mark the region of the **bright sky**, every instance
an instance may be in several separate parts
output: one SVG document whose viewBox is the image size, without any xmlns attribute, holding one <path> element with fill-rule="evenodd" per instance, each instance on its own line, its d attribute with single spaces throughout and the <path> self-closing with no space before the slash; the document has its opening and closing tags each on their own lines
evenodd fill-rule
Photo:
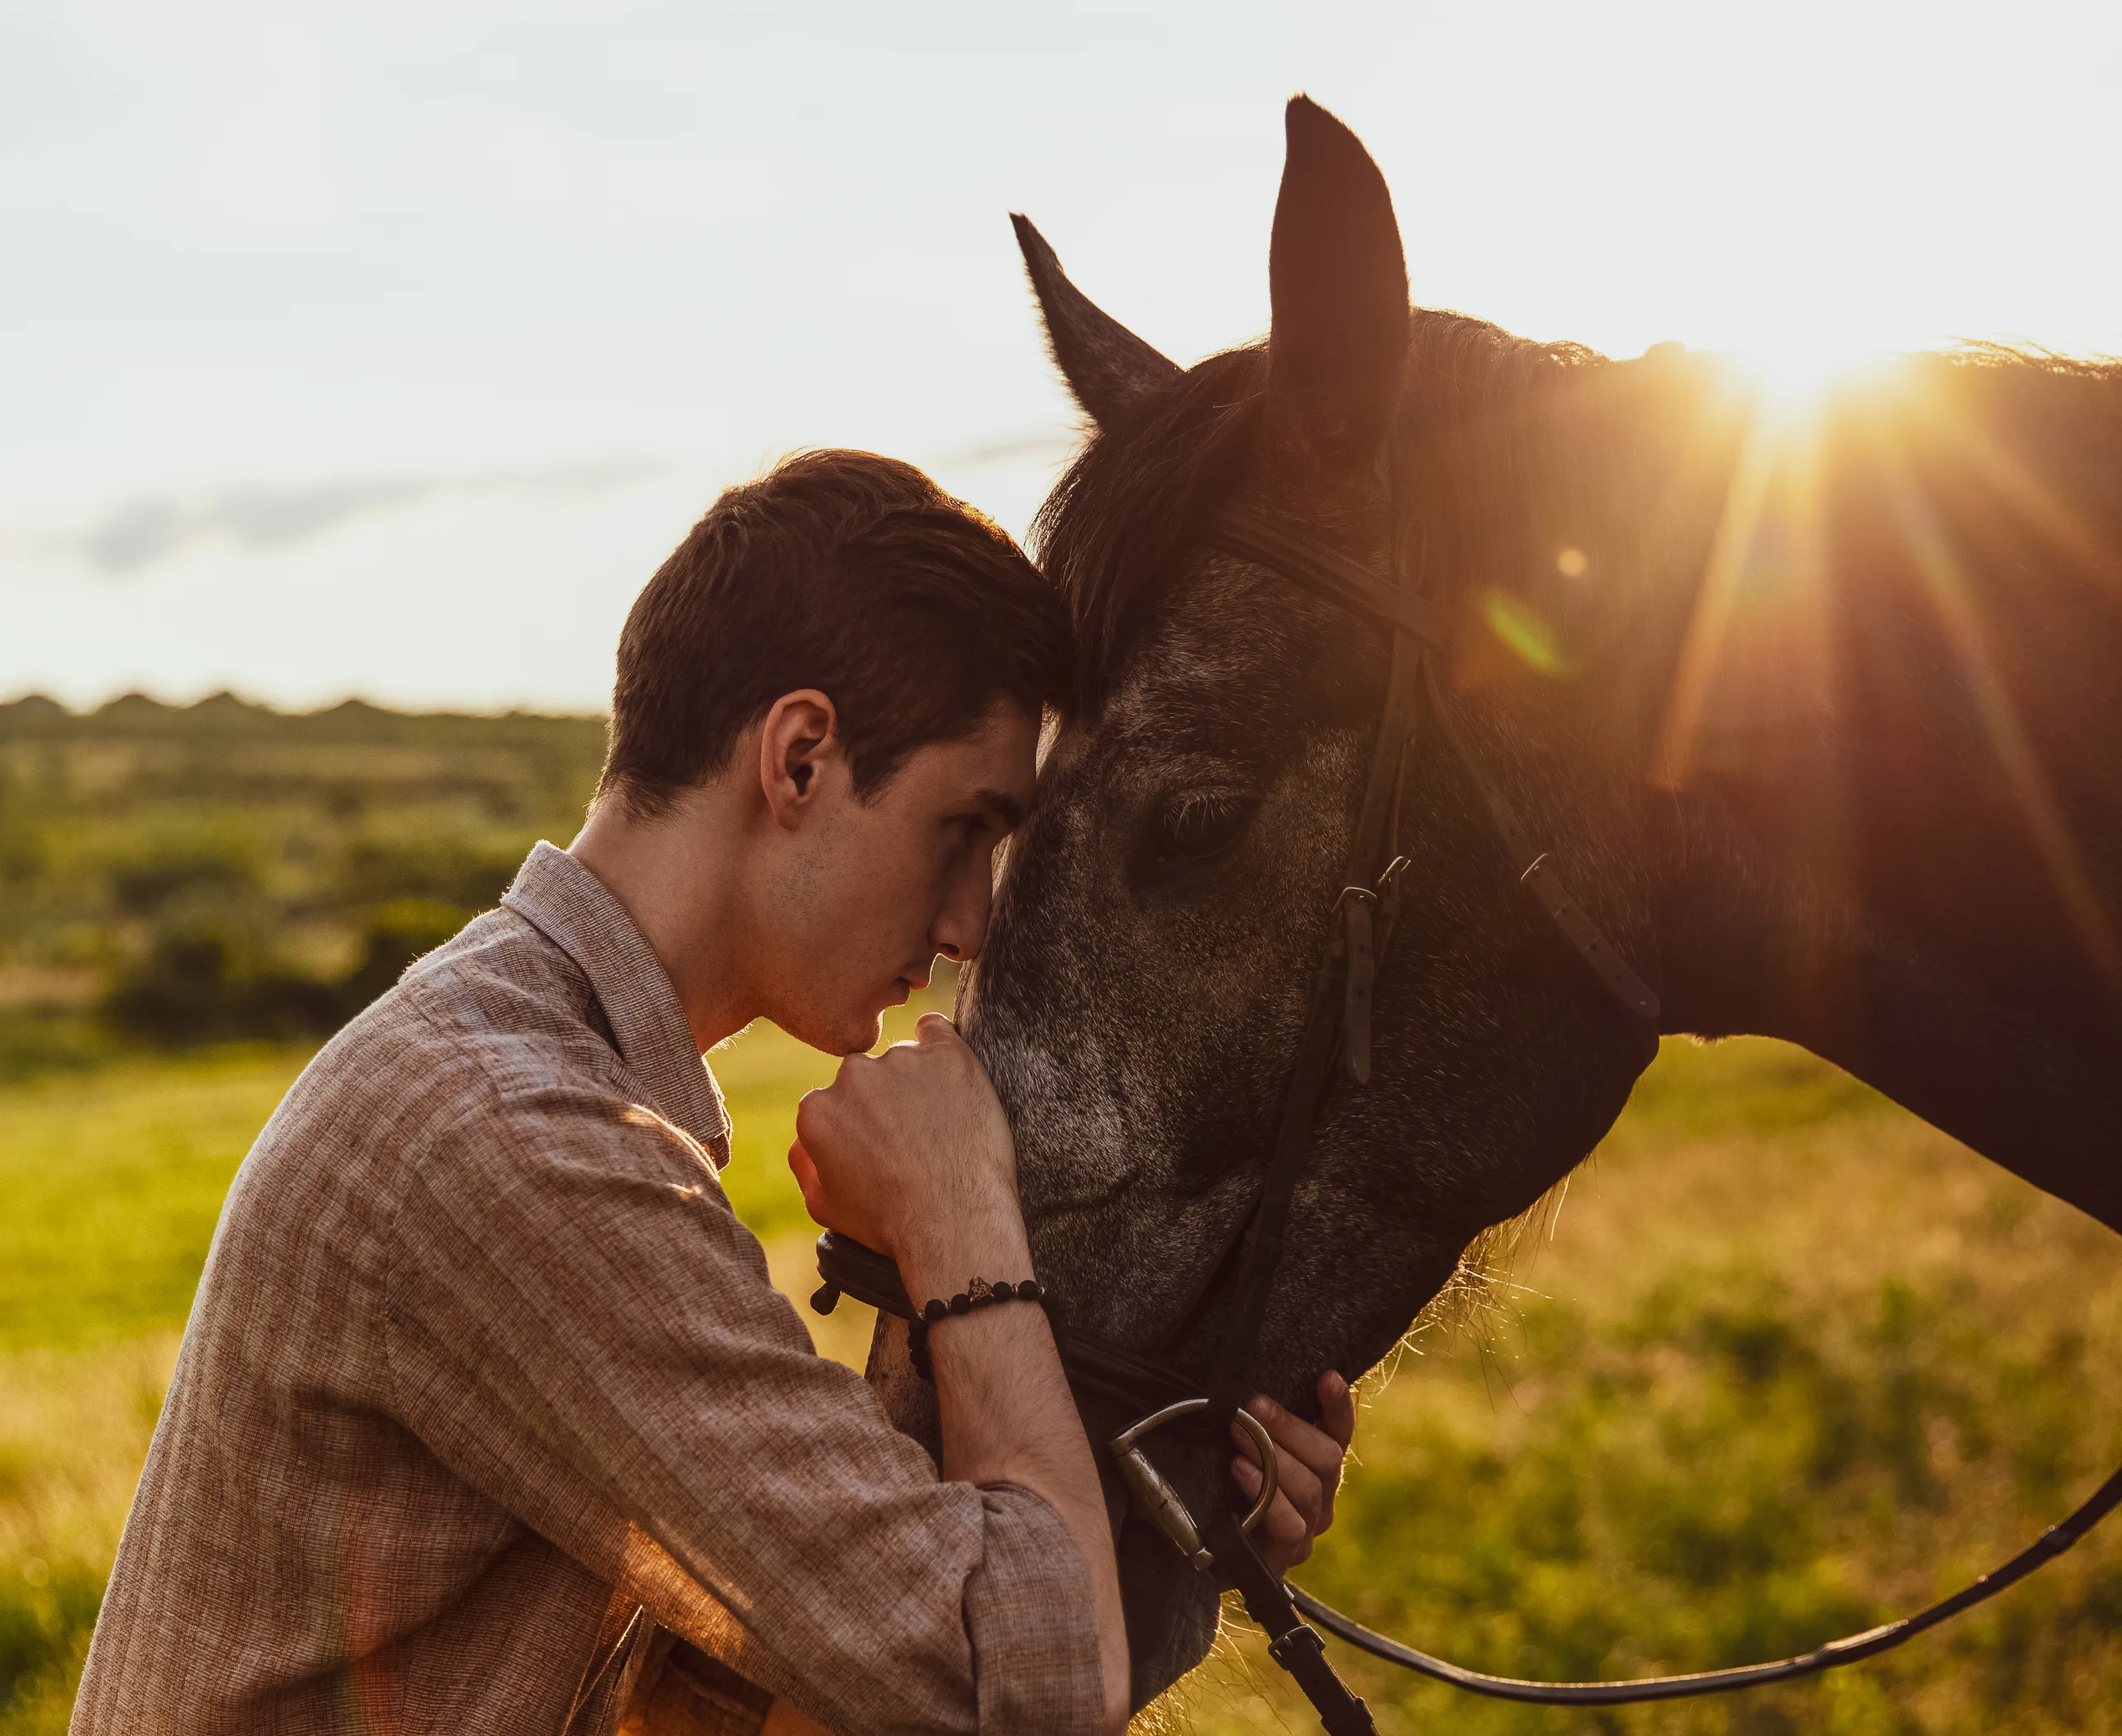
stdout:
<svg viewBox="0 0 2122 1736">
<path fill-rule="evenodd" d="M 1306 89 L 1362 134 L 1393 183 L 1417 299 L 1630 355 L 1657 341 L 1830 356 L 1975 335 L 2121 352 L 2122 8 L 2046 0 L 1990 5 L 1524 3 L 967 5 L 362 0 L 362 4 L 0 1 L 0 696 L 39 690 L 85 705 L 135 687 L 184 700 L 225 686 L 277 702 L 602 708 L 618 627 L 632 594 L 719 488 L 797 444 L 862 444 L 910 458 L 1019 531 L 1068 450 L 1073 417 L 1044 357 L 1005 216 L 1028 211 L 1088 291 L 1172 356 L 1189 360 L 1262 330 L 1283 99 Z"/>
</svg>

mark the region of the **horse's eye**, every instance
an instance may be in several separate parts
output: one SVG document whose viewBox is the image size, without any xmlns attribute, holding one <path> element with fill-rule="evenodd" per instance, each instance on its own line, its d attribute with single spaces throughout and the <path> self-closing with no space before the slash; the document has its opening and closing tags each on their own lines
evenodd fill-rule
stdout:
<svg viewBox="0 0 2122 1736">
<path fill-rule="evenodd" d="M 1230 791 L 1199 791 L 1185 793 L 1166 804 L 1157 817 L 1155 847 L 1157 858 L 1166 862 L 1201 859 L 1215 855 L 1234 843 L 1257 807 L 1257 799 Z"/>
</svg>

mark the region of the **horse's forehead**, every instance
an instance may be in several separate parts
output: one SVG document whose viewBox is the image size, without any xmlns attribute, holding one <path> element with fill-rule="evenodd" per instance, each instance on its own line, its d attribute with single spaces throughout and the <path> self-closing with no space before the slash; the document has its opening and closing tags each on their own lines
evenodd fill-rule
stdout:
<svg viewBox="0 0 2122 1736">
<path fill-rule="evenodd" d="M 1243 682 L 1241 675 L 1214 660 L 1182 652 L 1132 669 L 1115 686 L 1093 716 L 1064 725 L 1057 736 L 1042 769 L 1042 803 L 1070 803 L 1092 800 L 1193 759 L 1204 749 L 1228 749 L 1231 744 L 1225 726 Z"/>
<path fill-rule="evenodd" d="M 1112 764 L 1133 753 L 1167 753 L 1179 735 L 1199 743 L 1205 724 L 1249 717 L 1271 694 L 1287 691 L 1296 672 L 1313 661 L 1312 625 L 1272 580 L 1223 561 L 1213 561 L 1185 576 L 1137 638 L 1122 651 L 1104 698 L 1093 715 L 1063 730 L 1054 759 L 1058 764 L 1078 765 L 1094 757 Z"/>
</svg>

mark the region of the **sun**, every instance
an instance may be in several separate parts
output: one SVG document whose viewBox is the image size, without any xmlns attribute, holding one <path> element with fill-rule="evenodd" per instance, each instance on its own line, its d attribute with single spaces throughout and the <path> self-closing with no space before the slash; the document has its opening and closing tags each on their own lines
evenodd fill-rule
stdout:
<svg viewBox="0 0 2122 1736">
<path fill-rule="evenodd" d="M 1795 332 L 1736 343 L 1729 352 L 1737 372 L 1756 395 L 1763 413 L 1785 426 L 1810 421 L 1830 395 L 1875 377 L 1892 357 L 1884 348 L 1825 332 Z"/>
</svg>

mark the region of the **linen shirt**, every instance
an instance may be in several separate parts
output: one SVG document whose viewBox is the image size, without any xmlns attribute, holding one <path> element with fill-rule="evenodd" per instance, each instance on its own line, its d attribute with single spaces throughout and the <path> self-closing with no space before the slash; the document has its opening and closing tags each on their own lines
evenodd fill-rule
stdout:
<svg viewBox="0 0 2122 1736">
<path fill-rule="evenodd" d="M 837 1733 L 1092 1729 L 1102 1700 L 1088 1572 L 1058 1514 L 1025 1488 L 946 1482 L 852 1371 L 819 1356 L 719 1189 L 727 1118 L 666 973 L 618 901 L 572 856 L 540 843 L 503 901 L 413 969 L 313 1060 L 261 1133 L 228 1195 L 91 1646 L 71 1728 L 80 1736 L 206 1733 L 519 1733 L 755 1729 L 778 1695 Z M 678 1634 L 689 1705 L 642 1677 L 664 1664 Z"/>
</svg>

